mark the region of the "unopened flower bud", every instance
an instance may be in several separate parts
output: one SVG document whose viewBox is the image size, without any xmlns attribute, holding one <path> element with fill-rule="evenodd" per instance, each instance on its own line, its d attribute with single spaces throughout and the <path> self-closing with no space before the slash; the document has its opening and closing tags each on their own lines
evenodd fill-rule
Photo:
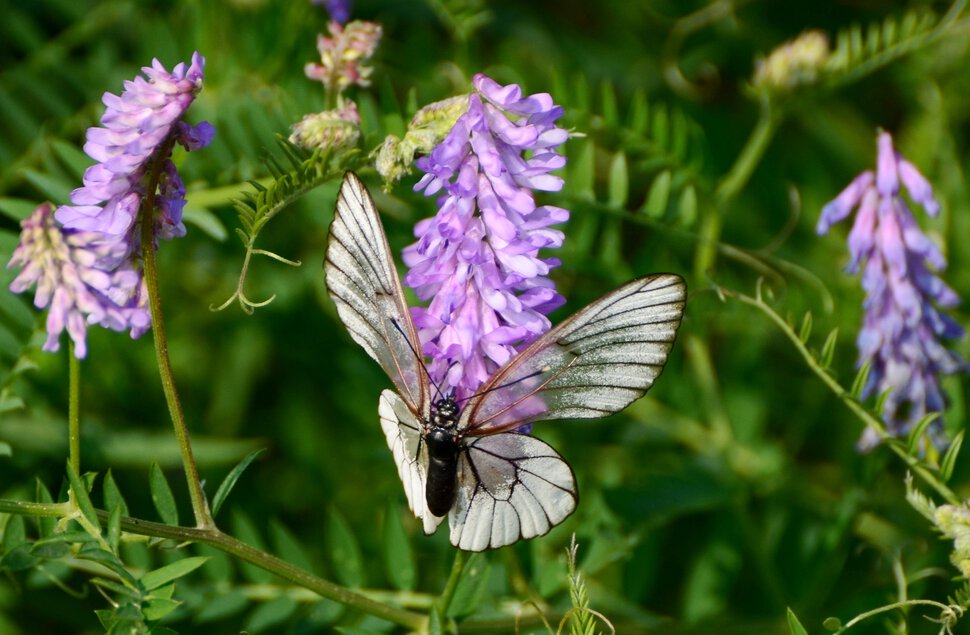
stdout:
<svg viewBox="0 0 970 635">
<path fill-rule="evenodd" d="M 778 47 L 766 58 L 758 60 L 752 84 L 757 88 L 773 92 L 786 92 L 791 91 L 799 86 L 814 83 L 829 57 L 829 44 L 826 35 L 820 31 L 810 30 Z"/>
<path fill-rule="evenodd" d="M 360 117 L 355 104 L 346 100 L 343 105 L 337 109 L 307 115 L 299 122 L 293 125 L 293 131 L 289 138 L 291 142 L 301 147 L 312 150 L 317 148 L 330 149 L 336 152 L 342 152 L 356 147 L 360 138 Z"/>
<path fill-rule="evenodd" d="M 453 97 L 427 105 L 416 112 L 403 139 L 389 135 L 378 149 L 375 163 L 378 172 L 384 179 L 386 189 L 410 172 L 415 155 L 426 155 L 445 138 L 459 117 L 468 110 L 468 94 Z"/>
</svg>

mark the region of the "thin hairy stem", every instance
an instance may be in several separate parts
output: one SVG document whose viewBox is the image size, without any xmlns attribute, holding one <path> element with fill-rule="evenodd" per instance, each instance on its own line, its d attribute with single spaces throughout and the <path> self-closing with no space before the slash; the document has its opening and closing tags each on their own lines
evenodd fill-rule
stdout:
<svg viewBox="0 0 970 635">
<path fill-rule="evenodd" d="M 141 241 L 144 264 L 144 274 L 148 294 L 156 356 L 163 388 L 181 455 L 196 524 L 200 528 L 212 528 L 214 524 L 202 487 L 196 463 L 193 454 L 187 426 L 177 391 L 168 350 L 168 342 L 165 330 L 159 289 L 155 242 L 154 222 L 155 192 L 159 182 L 161 167 L 174 141 L 169 141 L 167 145 L 163 146 L 154 159 L 145 197 L 142 202 L 141 225 Z"/>
<path fill-rule="evenodd" d="M 175 526 L 123 516 L 120 523 L 123 531 L 140 535 L 169 539 L 179 542 L 195 542 L 208 545 L 279 576 L 287 581 L 312 591 L 321 596 L 417 631 L 425 627 L 426 619 L 423 615 L 381 603 L 312 574 L 298 567 L 244 543 L 214 527 L 197 528 Z M 74 513 L 74 507 L 68 503 L 42 504 L 0 499 L 0 512 L 45 517 L 64 517 Z M 107 511 L 97 510 L 98 519 L 106 523 L 111 515 Z"/>
<path fill-rule="evenodd" d="M 75 355 L 75 349 L 73 341 L 69 340 L 68 352 L 69 364 L 69 399 L 68 403 L 69 457 L 70 464 L 76 473 L 80 474 L 80 362 Z"/>
<path fill-rule="evenodd" d="M 946 615 L 956 613 L 953 606 L 943 604 L 932 600 L 915 599 L 892 603 L 866 612 L 857 616 L 845 624 L 837 633 L 842 633 L 859 623 L 869 618 L 879 614 L 898 609 L 916 605 L 923 605 L 932 606 L 939 609 Z M 962 614 L 962 609 L 958 612 Z"/>
<path fill-rule="evenodd" d="M 721 288 L 716 289 L 723 296 L 731 297 L 756 308 L 768 317 L 788 338 L 799 352 L 809 367 L 836 396 L 869 428 L 875 432 L 881 441 L 889 441 L 893 439 L 880 419 L 868 411 L 862 404 L 819 364 L 807 346 L 801 340 L 798 335 L 775 310 L 761 299 L 759 283 L 759 290 L 756 297 L 751 297 L 744 294 Z M 895 443 L 884 443 L 901 458 L 912 471 L 951 504 L 960 505 L 962 500 L 937 477 L 932 468 L 923 464 L 921 460 Z"/>
</svg>

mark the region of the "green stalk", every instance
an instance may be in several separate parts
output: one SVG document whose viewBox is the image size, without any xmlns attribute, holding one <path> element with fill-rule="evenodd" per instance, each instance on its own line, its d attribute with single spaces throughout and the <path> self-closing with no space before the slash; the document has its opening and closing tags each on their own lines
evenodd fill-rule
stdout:
<svg viewBox="0 0 970 635">
<path fill-rule="evenodd" d="M 442 616 L 446 615 L 448 609 L 453 598 L 466 564 L 465 556 L 465 552 L 460 549 L 456 549 L 456 554 L 448 581 L 447 582 L 438 604 L 438 608 L 441 612 Z"/>
<path fill-rule="evenodd" d="M 762 97 L 759 110 L 759 118 L 746 143 L 731 169 L 718 185 L 715 192 L 716 203 L 721 207 L 734 198 L 746 184 L 767 149 L 781 119 L 780 115 L 768 99 Z"/>
<path fill-rule="evenodd" d="M 911 606 L 922 605 L 935 607 L 941 610 L 941 620 L 931 620 L 947 624 L 946 632 L 950 632 L 950 627 L 956 624 L 959 618 L 962 614 L 962 610 L 954 611 L 953 607 L 935 601 L 929 600 L 916 599 L 897 602 L 868 611 L 857 616 L 840 628 L 836 633 L 843 633 L 857 624 L 869 618 L 882 613 Z"/>
<path fill-rule="evenodd" d="M 694 272 L 698 277 L 703 278 L 713 265 L 718 249 L 722 224 L 722 217 L 726 212 L 729 204 L 745 186 L 767 149 L 781 120 L 781 116 L 773 107 L 770 101 L 763 98 L 760 104 L 760 114 L 756 125 L 731 169 L 720 182 L 715 191 L 715 205 L 706 212 L 699 231 L 699 244 L 695 259 Z"/>
<path fill-rule="evenodd" d="M 181 455 L 196 524 L 200 528 L 211 528 L 215 526 L 202 487 L 197 467 L 192 450 L 187 426 L 176 388 L 168 350 L 167 336 L 165 330 L 159 289 L 155 247 L 154 223 L 155 193 L 159 180 L 162 162 L 168 155 L 174 141 L 160 148 L 153 162 L 145 197 L 142 203 L 141 224 L 141 238 L 145 278 L 148 294 L 156 356 L 163 388 Z"/>
<path fill-rule="evenodd" d="M 783 318 L 760 298 L 760 287 L 758 297 L 754 298 L 743 294 L 729 291 L 725 289 L 718 289 L 719 293 L 732 297 L 758 309 L 780 328 L 799 352 L 809 367 L 822 381 L 864 424 L 878 435 L 880 440 L 887 441 L 893 438 L 886 430 L 882 422 L 872 414 L 848 391 L 842 387 L 834 377 L 818 364 L 811 352 L 795 332 L 788 325 Z M 950 504 L 961 505 L 962 501 L 955 493 L 934 475 L 933 470 L 922 464 L 919 459 L 892 443 L 885 443 L 888 447 L 904 461 L 911 470 L 946 500 Z"/>
<path fill-rule="evenodd" d="M 427 618 L 420 614 L 384 604 L 323 579 L 267 553 L 246 544 L 214 527 L 198 528 L 174 526 L 128 517 L 121 517 L 121 527 L 123 531 L 134 534 L 169 539 L 178 542 L 194 542 L 206 544 L 279 576 L 292 583 L 312 591 L 321 596 L 378 617 L 415 630 L 425 628 Z M 0 513 L 7 513 L 46 517 L 63 517 L 73 513 L 74 506 L 69 503 L 43 504 L 0 499 Z M 105 524 L 111 516 L 107 511 L 97 510 L 98 517 Z"/>
<path fill-rule="evenodd" d="M 72 514 L 75 508 L 74 504 L 69 502 L 59 503 L 43 503 L 27 502 L 5 499 L 0 499 L 0 513 L 16 514 L 37 517 L 45 517 L 60 518 L 68 516 Z"/>
<path fill-rule="evenodd" d="M 69 340 L 68 352 L 69 364 L 69 394 L 68 413 L 69 435 L 69 457 L 70 463 L 75 472 L 80 474 L 80 396 L 80 361 L 76 358 L 73 340 Z"/>
</svg>

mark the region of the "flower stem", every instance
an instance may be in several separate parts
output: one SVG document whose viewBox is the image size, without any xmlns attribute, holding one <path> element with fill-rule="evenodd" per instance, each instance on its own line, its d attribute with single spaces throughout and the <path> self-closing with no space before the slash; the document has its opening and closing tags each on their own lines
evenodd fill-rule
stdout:
<svg viewBox="0 0 970 635">
<path fill-rule="evenodd" d="M 732 167 L 715 189 L 715 206 L 709 209 L 702 222 L 699 232 L 700 240 L 695 258 L 695 274 L 700 277 L 704 277 L 713 264 L 718 250 L 723 216 L 726 212 L 728 205 L 745 186 L 764 154 L 782 117 L 766 98 L 761 101 L 759 118 L 743 149 Z"/>
<path fill-rule="evenodd" d="M 417 631 L 425 627 L 426 617 L 420 614 L 383 604 L 361 594 L 342 587 L 244 543 L 214 527 L 198 528 L 175 526 L 128 517 L 121 517 L 121 527 L 123 531 L 134 534 L 170 539 L 179 542 L 191 541 L 206 544 L 279 576 L 292 583 L 311 590 L 321 596 Z M 0 499 L 0 512 L 45 517 L 63 517 L 73 512 L 73 506 L 68 503 L 43 504 Z M 106 510 L 96 510 L 100 520 L 106 523 L 111 515 Z"/>
<path fill-rule="evenodd" d="M 759 118 L 743 149 L 731 169 L 718 185 L 715 192 L 715 199 L 719 206 L 723 206 L 737 195 L 747 182 L 766 150 L 780 121 L 781 117 L 769 100 L 763 98 L 760 103 Z"/>
<path fill-rule="evenodd" d="M 932 600 L 915 599 L 911 600 L 902 601 L 879 607 L 861 614 L 852 619 L 839 629 L 838 633 L 842 633 L 862 621 L 879 614 L 889 611 L 916 605 L 926 605 L 935 607 L 940 609 L 944 615 L 952 613 L 952 607 Z"/>
<path fill-rule="evenodd" d="M 71 502 L 55 503 L 42 503 L 28 502 L 5 499 L 0 499 L 0 513 L 16 514 L 37 517 L 45 517 L 60 518 L 70 515 L 74 510 L 74 506 Z"/>
<path fill-rule="evenodd" d="M 466 564 L 465 556 L 465 552 L 456 548 L 456 554 L 450 575 L 438 604 L 438 608 L 443 616 L 447 614 L 447 611 L 453 598 Z"/>
<path fill-rule="evenodd" d="M 68 413 L 69 435 L 69 457 L 70 463 L 75 472 L 80 475 L 80 361 L 76 358 L 73 341 L 69 341 L 68 353 L 69 363 L 69 392 Z"/>
<path fill-rule="evenodd" d="M 181 455 L 196 524 L 200 528 L 211 528 L 215 526 L 202 487 L 196 463 L 193 454 L 187 426 L 176 388 L 169 355 L 159 290 L 153 217 L 155 204 L 155 192 L 158 185 L 162 163 L 168 155 L 172 141 L 161 148 L 153 161 L 151 174 L 142 207 L 141 220 L 141 238 L 145 280 L 148 294 L 156 356 L 163 388 Z"/>
</svg>

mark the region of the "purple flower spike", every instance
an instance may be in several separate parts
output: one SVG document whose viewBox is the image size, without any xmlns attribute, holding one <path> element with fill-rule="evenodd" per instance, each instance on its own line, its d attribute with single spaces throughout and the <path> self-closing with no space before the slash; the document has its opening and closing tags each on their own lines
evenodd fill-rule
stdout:
<svg viewBox="0 0 970 635">
<path fill-rule="evenodd" d="M 84 186 L 71 192 L 72 205 L 61 206 L 54 215 L 66 228 L 101 232 L 115 236 L 128 235 L 133 228 L 145 191 L 144 181 L 151 161 L 159 151 L 169 153 L 175 140 L 190 151 L 206 146 L 213 139 L 214 129 L 207 121 L 192 127 L 181 120 L 202 86 L 204 59 L 196 51 L 189 66 L 181 62 L 169 73 L 158 60 L 142 70 L 145 76 L 124 83 L 125 91 L 119 96 L 106 92 L 102 98 L 107 110 L 101 119 L 102 127 L 88 128 L 84 151 L 98 162 L 84 173 Z M 163 176 L 159 204 L 163 218 L 159 222 L 162 226 L 181 225 L 181 208 L 185 205 L 184 192 L 173 163 L 166 155 L 162 168 Z M 185 234 L 182 229 L 162 229 L 159 235 L 166 238 Z M 172 200 L 170 196 L 179 196 L 181 200 Z"/>
<path fill-rule="evenodd" d="M 88 325 L 95 324 L 118 331 L 129 330 L 133 338 L 139 336 L 149 328 L 151 320 L 147 305 L 147 295 L 141 273 L 134 268 L 127 256 L 128 246 L 124 240 L 103 234 L 62 228 L 55 223 L 52 204 L 44 203 L 23 222 L 20 242 L 14 252 L 8 267 L 18 266 L 22 269 L 9 288 L 19 294 L 36 284 L 34 304 L 39 309 L 50 307 L 47 322 L 48 338 L 42 349 L 51 352 L 59 350 L 59 335 L 66 329 L 75 345 L 75 357 L 86 357 L 86 334 Z"/>
<path fill-rule="evenodd" d="M 521 347 L 551 328 L 546 314 L 565 303 L 547 274 L 560 261 L 539 256 L 540 249 L 561 247 L 564 235 L 550 226 L 567 221 L 570 212 L 554 206 L 536 206 L 532 190 L 559 191 L 563 180 L 548 173 L 565 165 L 565 158 L 556 151 L 569 135 L 554 123 L 564 112 L 547 93 L 523 97 L 518 85 L 502 86 L 480 73 L 474 79 L 475 92 L 468 97 L 468 106 L 442 142 L 416 164 L 426 173 L 415 188 L 430 196 L 440 192 L 437 216 L 419 222 L 414 230 L 418 241 L 404 250 L 404 261 L 410 268 L 405 280 L 429 306 L 411 309 L 425 352 L 432 360 L 428 370 L 444 391 L 453 390 L 458 400 L 471 394 Z"/>
<path fill-rule="evenodd" d="M 865 293 L 863 326 L 858 336 L 859 366 L 869 362 L 872 367 L 861 397 L 890 392 L 881 413 L 891 434 L 904 436 L 926 413 L 943 411 L 946 403 L 939 384 L 939 375 L 967 370 L 965 362 L 941 344 L 942 339 L 963 338 L 963 328 L 937 309 L 959 306 L 959 297 L 935 274 L 947 266 L 942 253 L 922 231 L 899 192 L 902 183 L 911 199 L 934 217 L 941 208 L 933 195 L 931 186 L 915 167 L 895 152 L 890 134 L 883 132 L 878 137 L 877 171 L 864 171 L 834 200 L 824 207 L 816 229 L 822 235 L 831 225 L 844 219 L 858 205 L 858 211 L 848 240 L 851 258 L 847 269 L 851 274 L 862 268 L 862 283 Z M 860 441 L 860 447 L 867 449 L 879 442 L 874 432 L 867 430 Z M 930 428 L 935 440 L 940 440 L 942 425 L 939 419 Z"/>
<path fill-rule="evenodd" d="M 211 143 L 215 130 L 208 122 L 189 126 L 182 118 L 202 86 L 204 59 L 196 52 L 190 65 L 178 64 L 169 72 L 157 61 L 142 70 L 145 76 L 126 82 L 121 96 L 105 93 L 102 99 L 107 108 L 101 119 L 102 127 L 89 127 L 84 151 L 98 162 L 85 171 L 83 186 L 70 194 L 73 205 L 63 205 L 55 211 L 50 204 L 41 205 L 22 225 L 21 240 L 8 266 L 23 267 L 9 288 L 20 293 L 36 283 L 35 305 L 40 308 L 50 307 L 47 324 L 48 338 L 43 350 L 58 351 L 60 334 L 66 329 L 74 342 L 77 358 L 86 356 L 86 326 L 96 324 L 115 330 L 129 330 L 133 338 L 141 336 L 152 325 L 140 259 L 142 245 L 137 227 L 142 201 L 148 193 L 146 179 L 154 161 L 159 159 L 153 220 L 156 238 L 166 239 L 186 235 L 182 215 L 185 204 L 185 188 L 170 155 L 175 142 L 192 151 Z"/>
</svg>

